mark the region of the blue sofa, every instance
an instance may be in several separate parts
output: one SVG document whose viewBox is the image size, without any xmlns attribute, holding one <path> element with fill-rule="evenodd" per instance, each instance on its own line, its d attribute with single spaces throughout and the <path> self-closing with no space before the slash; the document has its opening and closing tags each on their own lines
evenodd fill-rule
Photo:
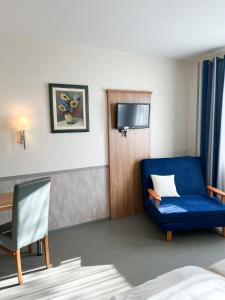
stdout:
<svg viewBox="0 0 225 300">
<path fill-rule="evenodd" d="M 159 226 L 161 230 L 166 231 L 168 241 L 172 241 L 172 231 L 185 230 L 199 228 L 205 228 L 222 227 L 223 236 L 225 236 L 225 203 L 225 193 L 217 189 L 210 186 L 206 187 L 200 159 L 198 157 L 194 157 L 184 156 L 186 157 L 150 159 L 145 159 L 141 161 L 142 186 L 143 190 L 145 211 L 152 217 Z M 164 197 L 160 198 L 153 189 L 151 174 L 160 175 L 175 175 L 175 182 L 178 194 L 180 195 L 180 198 L 174 197 Z M 217 193 L 221 196 L 221 201 L 213 195 Z"/>
</svg>

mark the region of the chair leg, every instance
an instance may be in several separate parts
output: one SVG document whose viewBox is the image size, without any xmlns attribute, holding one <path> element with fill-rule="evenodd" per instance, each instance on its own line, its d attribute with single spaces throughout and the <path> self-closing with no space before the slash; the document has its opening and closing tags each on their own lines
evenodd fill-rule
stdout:
<svg viewBox="0 0 225 300">
<path fill-rule="evenodd" d="M 225 227 L 222 227 L 222 236 L 225 237 Z"/>
<path fill-rule="evenodd" d="M 172 236 L 172 231 L 167 231 L 166 233 L 166 237 L 167 241 L 172 241 L 173 237 Z"/>
<path fill-rule="evenodd" d="M 42 256 L 43 254 L 43 240 L 39 240 L 38 242 L 37 240 L 37 254 L 38 256 Z"/>
<path fill-rule="evenodd" d="M 46 268 L 50 268 L 50 264 L 49 251 L 48 238 L 47 236 L 43 238 L 44 250 L 44 254 L 45 258 Z"/>
<path fill-rule="evenodd" d="M 29 254 L 32 254 L 32 245 L 31 243 L 28 247 L 28 250 Z"/>
<path fill-rule="evenodd" d="M 22 285 L 23 281 L 22 274 L 21 259 L 21 257 L 20 250 L 16 250 L 15 252 L 16 264 L 18 277 L 18 281 L 19 285 Z"/>
</svg>

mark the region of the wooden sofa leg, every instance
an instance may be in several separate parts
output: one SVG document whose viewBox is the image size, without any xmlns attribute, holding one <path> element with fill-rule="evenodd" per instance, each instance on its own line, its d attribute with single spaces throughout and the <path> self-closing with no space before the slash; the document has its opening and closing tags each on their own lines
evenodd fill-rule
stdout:
<svg viewBox="0 0 225 300">
<path fill-rule="evenodd" d="M 19 285 L 22 285 L 23 281 L 22 274 L 21 259 L 21 257 L 20 250 L 16 250 L 15 252 L 16 264 L 18 277 L 18 281 Z"/>
<path fill-rule="evenodd" d="M 167 241 L 172 241 L 173 237 L 172 236 L 172 231 L 167 231 L 166 236 Z"/>
<path fill-rule="evenodd" d="M 222 236 L 225 237 L 225 227 L 222 227 Z"/>
</svg>

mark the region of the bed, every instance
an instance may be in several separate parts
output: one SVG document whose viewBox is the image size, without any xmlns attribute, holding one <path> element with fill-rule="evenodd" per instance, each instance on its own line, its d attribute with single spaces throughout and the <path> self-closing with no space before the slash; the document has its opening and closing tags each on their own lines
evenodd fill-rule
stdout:
<svg viewBox="0 0 225 300">
<path fill-rule="evenodd" d="M 169 272 L 159 276 L 152 280 L 147 281 L 147 282 L 111 298 L 111 300 L 181 300 L 225 300 L 225 259 L 213 265 L 207 270 L 200 267 L 192 266 L 186 266 Z"/>
</svg>

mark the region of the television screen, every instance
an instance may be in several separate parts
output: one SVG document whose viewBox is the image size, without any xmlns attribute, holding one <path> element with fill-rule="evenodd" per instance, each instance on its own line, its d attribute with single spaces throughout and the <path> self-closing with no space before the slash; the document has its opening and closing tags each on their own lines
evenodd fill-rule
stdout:
<svg viewBox="0 0 225 300">
<path fill-rule="evenodd" d="M 125 127 L 127 127 L 132 129 L 147 128 L 149 127 L 150 111 L 150 104 L 138 103 L 118 103 L 117 106 L 117 129 L 122 129 Z"/>
</svg>

